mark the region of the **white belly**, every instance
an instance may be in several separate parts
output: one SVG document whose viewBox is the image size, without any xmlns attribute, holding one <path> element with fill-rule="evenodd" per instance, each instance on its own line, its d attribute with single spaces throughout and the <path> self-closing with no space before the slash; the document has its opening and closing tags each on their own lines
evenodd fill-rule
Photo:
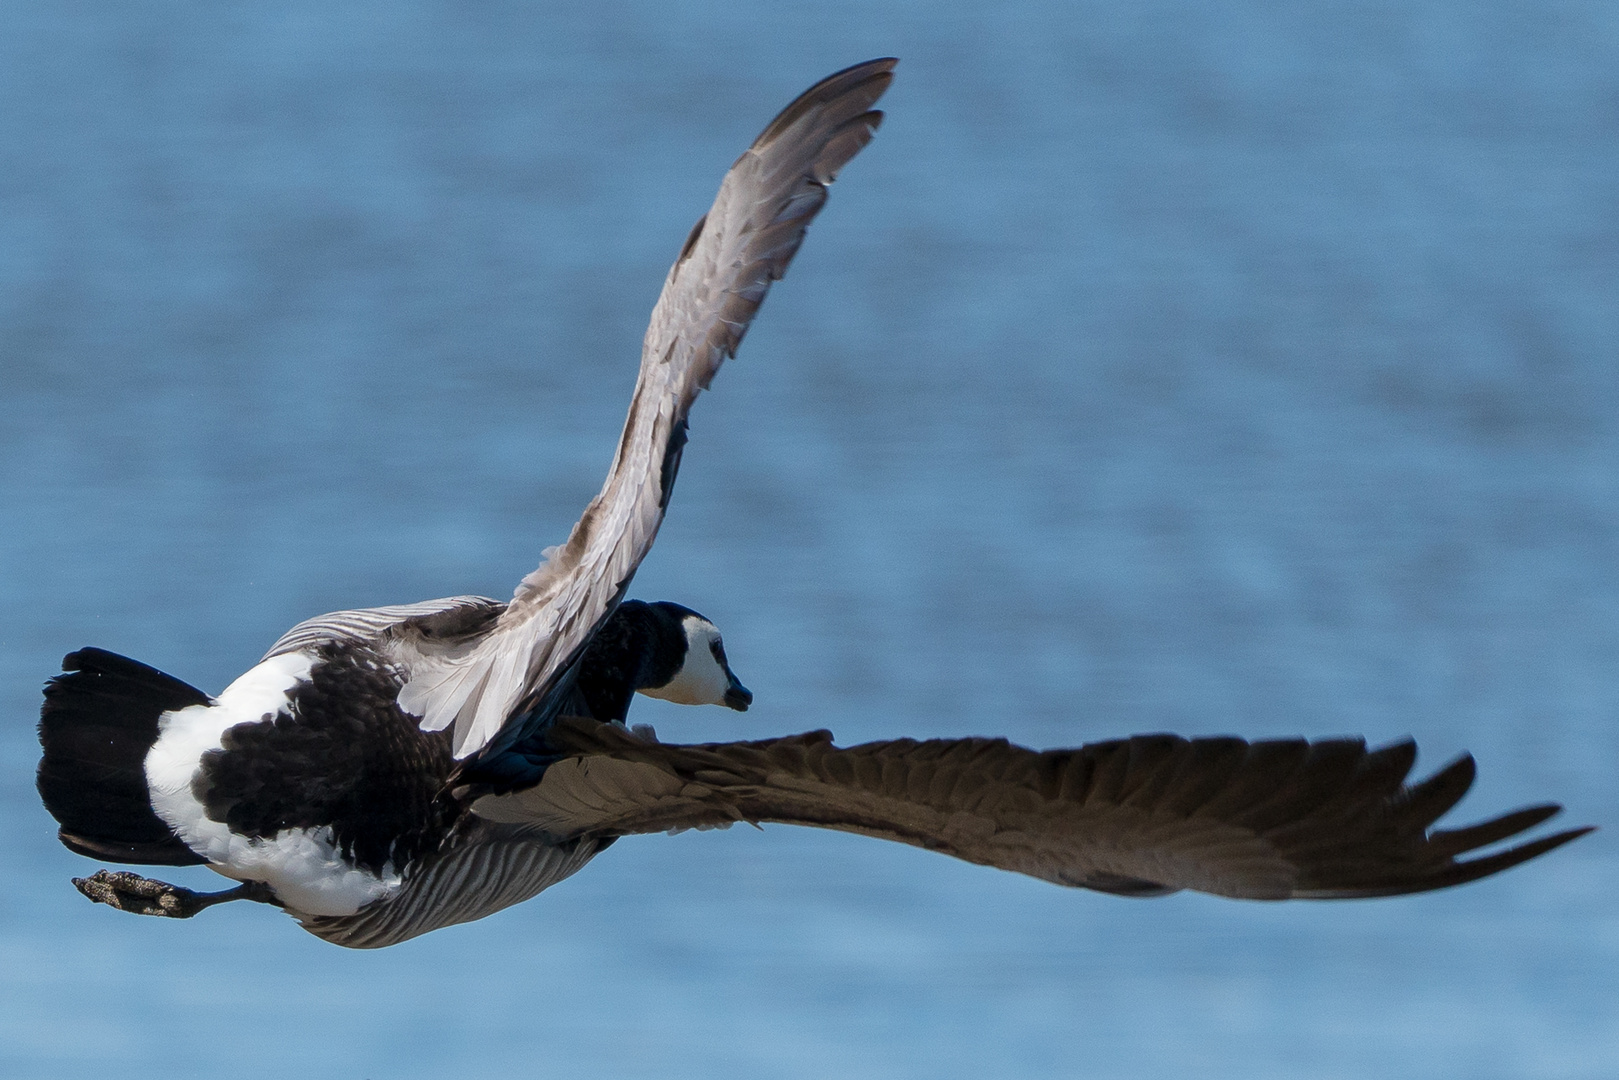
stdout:
<svg viewBox="0 0 1619 1080">
<path fill-rule="evenodd" d="M 162 714 L 159 720 L 159 736 L 145 758 L 145 770 L 152 806 L 160 818 L 215 871 L 234 879 L 262 881 L 296 914 L 350 916 L 368 903 L 388 895 L 400 886 L 401 878 L 389 866 L 381 876 L 353 866 L 340 856 L 329 827 L 286 829 L 268 838 L 243 836 L 209 817 L 192 789 L 205 753 L 222 748 L 223 732 L 239 724 L 260 722 L 286 709 L 292 689 L 309 677 L 314 658 L 301 652 L 272 657 L 240 676 L 211 703 Z"/>
</svg>

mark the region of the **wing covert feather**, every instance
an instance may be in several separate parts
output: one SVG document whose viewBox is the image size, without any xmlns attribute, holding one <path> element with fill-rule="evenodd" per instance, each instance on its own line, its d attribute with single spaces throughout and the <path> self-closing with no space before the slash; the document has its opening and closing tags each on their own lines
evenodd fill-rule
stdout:
<svg viewBox="0 0 1619 1080">
<path fill-rule="evenodd" d="M 1567 830 L 1463 861 L 1456 857 L 1529 830 L 1558 812 L 1556 805 L 1531 807 L 1456 831 L 1429 829 L 1468 790 L 1475 770 L 1466 755 L 1417 785 L 1404 783 L 1416 755 L 1409 740 L 1369 751 L 1361 740 L 1267 741 L 1141 736 L 1065 750 L 1035 752 L 1000 739 L 900 740 L 837 748 L 826 731 L 758 742 L 688 745 L 652 743 L 618 727 L 565 718 L 547 736 L 562 757 L 535 788 L 473 804 L 483 818 L 538 827 L 558 841 L 750 822 L 811 825 L 895 840 L 1064 885 L 1142 896 L 1187 889 L 1245 899 L 1354 898 L 1428 891 L 1481 878 L 1537 856 L 1590 830 Z"/>
<path fill-rule="evenodd" d="M 570 666 L 617 603 L 657 534 L 677 472 L 690 408 L 725 359 L 733 355 L 772 282 L 781 278 L 840 169 L 870 140 L 882 117 L 870 108 L 890 85 L 894 59 L 863 63 L 825 79 L 790 104 L 730 168 L 708 213 L 698 222 L 666 279 L 643 342 L 641 369 L 621 439 L 603 489 L 586 509 L 564 545 L 547 550 L 544 564 L 523 579 L 492 632 L 470 648 L 420 651 L 409 663 L 411 677 L 399 701 L 429 731 L 454 725 L 455 757 L 497 752 L 522 735 L 512 718 L 528 716 L 560 686 Z"/>
<path fill-rule="evenodd" d="M 488 627 L 505 608 L 505 603 L 481 596 L 463 595 L 408 604 L 332 612 L 304 620 L 283 634 L 261 658 L 261 662 L 274 656 L 337 642 L 370 642 L 408 634 L 441 639 L 460 638 Z"/>
</svg>

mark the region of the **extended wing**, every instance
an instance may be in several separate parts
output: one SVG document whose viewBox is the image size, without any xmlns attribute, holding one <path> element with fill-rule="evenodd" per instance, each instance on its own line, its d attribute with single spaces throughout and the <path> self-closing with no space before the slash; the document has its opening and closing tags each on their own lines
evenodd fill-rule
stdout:
<svg viewBox="0 0 1619 1080">
<path fill-rule="evenodd" d="M 1557 805 L 1533 806 L 1457 830 L 1430 829 L 1471 787 L 1475 763 L 1466 755 L 1418 784 L 1404 784 L 1417 752 L 1410 740 L 1370 751 L 1360 739 L 1266 741 L 1151 735 L 1039 753 L 998 739 L 898 740 L 837 749 L 827 731 L 758 742 L 693 745 L 658 744 L 615 726 L 563 719 L 546 736 L 561 756 L 533 789 L 474 803 L 479 817 L 537 827 L 560 843 L 743 821 L 814 825 L 898 841 L 1066 885 L 1141 897 L 1185 889 L 1248 899 L 1357 898 L 1421 892 L 1476 880 L 1540 855 L 1591 830 L 1571 829 L 1471 859 L 1458 857 L 1518 835 L 1559 812 Z"/>
<path fill-rule="evenodd" d="M 684 444 L 688 411 L 726 357 L 732 356 L 771 283 L 782 276 L 840 169 L 869 141 L 882 116 L 870 108 L 888 87 L 896 60 L 881 59 L 853 67 L 825 79 L 788 106 L 731 167 L 708 214 L 697 223 L 667 278 L 644 340 L 641 370 L 623 433 L 605 485 L 574 527 L 566 544 L 547 551 L 546 561 L 523 581 L 491 631 L 475 641 L 441 642 L 402 633 L 397 648 L 411 676 L 398 699 L 427 731 L 454 726 L 454 755 L 495 754 L 525 734 L 523 718 L 544 714 L 542 705 L 557 690 L 588 641 L 619 601 L 661 524 Z"/>
</svg>

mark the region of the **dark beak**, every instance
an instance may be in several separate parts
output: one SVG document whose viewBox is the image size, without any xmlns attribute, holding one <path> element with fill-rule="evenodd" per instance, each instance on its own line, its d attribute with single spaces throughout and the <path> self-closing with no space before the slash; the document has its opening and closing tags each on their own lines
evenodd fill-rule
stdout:
<svg viewBox="0 0 1619 1080">
<path fill-rule="evenodd" d="M 743 686 L 732 672 L 727 667 L 727 673 L 729 684 L 725 692 L 723 700 L 725 705 L 734 710 L 741 712 L 746 712 L 753 700 L 753 694 Z"/>
</svg>

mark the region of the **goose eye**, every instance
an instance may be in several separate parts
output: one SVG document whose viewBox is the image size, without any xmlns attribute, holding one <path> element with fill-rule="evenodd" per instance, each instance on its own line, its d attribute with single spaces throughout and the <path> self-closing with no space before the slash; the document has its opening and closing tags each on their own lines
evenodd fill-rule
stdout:
<svg viewBox="0 0 1619 1080">
<path fill-rule="evenodd" d="M 724 648 L 721 640 L 716 639 L 710 642 L 710 650 L 716 661 L 723 667 L 727 664 Z"/>
</svg>

